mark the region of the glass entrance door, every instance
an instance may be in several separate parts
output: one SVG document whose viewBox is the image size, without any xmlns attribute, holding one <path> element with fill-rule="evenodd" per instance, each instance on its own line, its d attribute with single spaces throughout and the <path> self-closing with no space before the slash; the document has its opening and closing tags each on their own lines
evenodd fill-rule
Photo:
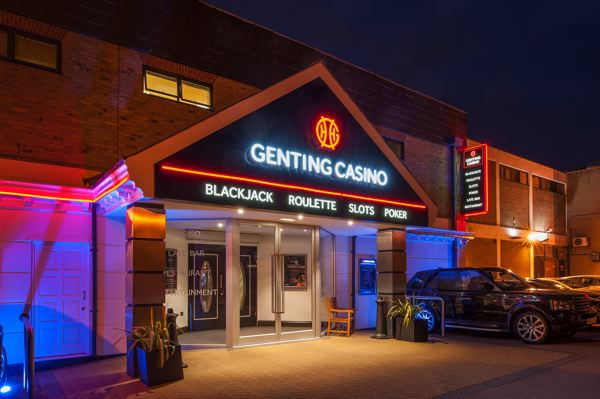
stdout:
<svg viewBox="0 0 600 399">
<path fill-rule="evenodd" d="M 314 300 L 316 281 L 314 266 L 314 247 L 315 234 L 313 227 L 252 222 L 241 222 L 240 227 L 240 257 L 245 260 L 240 263 L 240 328 L 239 345 L 245 345 L 311 338 L 315 337 L 315 317 Z"/>
</svg>

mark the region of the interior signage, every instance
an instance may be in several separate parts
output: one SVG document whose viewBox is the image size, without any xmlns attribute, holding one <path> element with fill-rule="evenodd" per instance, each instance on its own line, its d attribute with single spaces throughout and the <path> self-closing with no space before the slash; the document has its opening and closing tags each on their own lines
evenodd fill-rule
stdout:
<svg viewBox="0 0 600 399">
<path fill-rule="evenodd" d="M 468 148 L 463 151 L 462 171 L 461 175 L 462 191 L 462 211 L 465 216 L 471 216 L 484 214 L 488 212 L 488 174 L 487 145 L 483 144 L 474 147 Z"/>
<path fill-rule="evenodd" d="M 359 258 L 359 295 L 373 295 L 377 294 L 377 263 L 376 259 L 372 258 Z"/>
<path fill-rule="evenodd" d="M 249 208 L 386 222 L 395 224 L 424 226 L 428 224 L 427 207 L 404 178 L 328 87 L 318 79 L 235 121 L 184 149 L 155 164 L 155 197 Z"/>
</svg>

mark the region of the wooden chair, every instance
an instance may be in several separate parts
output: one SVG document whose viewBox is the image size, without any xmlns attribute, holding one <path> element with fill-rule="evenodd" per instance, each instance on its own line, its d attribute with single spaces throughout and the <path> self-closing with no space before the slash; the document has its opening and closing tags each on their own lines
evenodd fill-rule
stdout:
<svg viewBox="0 0 600 399">
<path fill-rule="evenodd" d="M 328 337 L 332 333 L 337 333 L 349 337 L 354 330 L 354 309 L 340 308 L 337 305 L 336 297 L 333 297 L 329 298 L 328 307 L 328 320 L 327 333 Z M 340 324 L 345 324 L 347 329 L 340 329 Z"/>
</svg>

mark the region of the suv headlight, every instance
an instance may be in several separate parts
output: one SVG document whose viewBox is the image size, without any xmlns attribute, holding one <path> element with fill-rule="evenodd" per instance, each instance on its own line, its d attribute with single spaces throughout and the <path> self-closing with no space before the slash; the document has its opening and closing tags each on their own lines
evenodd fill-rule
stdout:
<svg viewBox="0 0 600 399">
<path fill-rule="evenodd" d="M 571 310 L 574 308 L 573 303 L 571 300 L 560 300 L 554 299 L 552 300 L 551 301 L 551 309 L 554 310 Z"/>
</svg>

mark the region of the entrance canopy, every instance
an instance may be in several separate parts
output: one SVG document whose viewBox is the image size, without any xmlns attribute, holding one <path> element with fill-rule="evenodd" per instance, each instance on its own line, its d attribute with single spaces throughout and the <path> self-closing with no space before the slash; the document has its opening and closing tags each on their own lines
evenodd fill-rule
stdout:
<svg viewBox="0 0 600 399">
<path fill-rule="evenodd" d="M 126 160 L 132 178 L 148 197 L 223 205 L 246 208 L 375 221 L 394 224 L 428 226 L 438 210 L 414 178 L 392 152 L 362 113 L 322 64 L 317 64 L 253 96 Z"/>
</svg>

